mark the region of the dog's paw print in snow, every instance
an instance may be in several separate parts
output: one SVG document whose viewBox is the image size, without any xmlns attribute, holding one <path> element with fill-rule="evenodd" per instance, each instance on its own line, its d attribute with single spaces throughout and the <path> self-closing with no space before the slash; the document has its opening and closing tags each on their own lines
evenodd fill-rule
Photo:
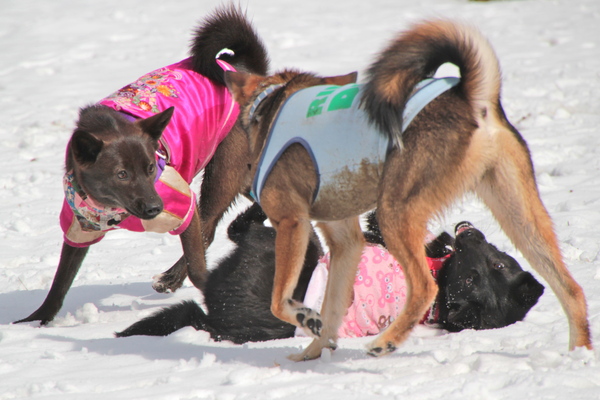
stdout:
<svg viewBox="0 0 600 400">
<path fill-rule="evenodd" d="M 295 310 L 296 314 L 296 319 L 302 328 L 309 334 L 315 337 L 320 337 L 322 327 L 322 323 L 320 315 L 315 311 L 311 309 L 306 307 L 302 307 Z"/>
</svg>

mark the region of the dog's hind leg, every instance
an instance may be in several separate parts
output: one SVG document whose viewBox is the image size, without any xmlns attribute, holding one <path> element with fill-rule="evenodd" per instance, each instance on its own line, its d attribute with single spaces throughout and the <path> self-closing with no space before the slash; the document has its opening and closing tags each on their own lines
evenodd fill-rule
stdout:
<svg viewBox="0 0 600 400">
<path fill-rule="evenodd" d="M 353 218 L 336 222 L 318 223 L 329 248 L 331 256 L 330 270 L 321 315 L 323 326 L 320 337 L 315 339 L 302 353 L 288 357 L 295 361 L 300 361 L 319 358 L 323 348 L 337 348 L 337 331 L 352 300 L 353 287 L 357 269 L 365 242 L 360 226 L 358 216 Z"/>
<path fill-rule="evenodd" d="M 217 148 L 214 156 L 204 170 L 199 203 L 200 207 L 203 235 L 206 248 L 212 243 L 217 225 L 238 194 L 248 192 L 251 180 L 249 146 L 247 135 L 237 123 Z"/>
<path fill-rule="evenodd" d="M 500 157 L 495 167 L 487 173 L 476 189 L 477 193 L 491 210 L 502 228 L 514 244 L 522 253 L 531 265 L 549 284 L 558 298 L 568 318 L 570 329 L 570 349 L 577 347 L 593 348 L 587 318 L 586 300 L 582 289 L 572 277 L 563 261 L 551 219 L 540 198 L 534 176 L 532 163 L 527 149 L 512 132 L 504 130 L 497 140 L 501 146 Z"/>
<path fill-rule="evenodd" d="M 192 252 L 201 252 L 204 260 L 204 250 L 212 243 L 217 225 L 238 194 L 244 191 L 249 174 L 248 161 L 249 157 L 248 142 L 245 132 L 237 124 L 219 145 L 213 157 L 205 168 L 201 187 L 199 204 L 202 235 L 202 242 L 195 242 L 192 237 Z M 184 255 L 168 270 L 154 278 L 153 288 L 159 292 L 175 291 L 182 286 L 183 282 L 188 275 L 188 262 Z M 195 279 L 201 285 L 203 281 L 201 270 Z M 205 244 L 204 248 L 200 249 L 201 243 Z M 184 239 L 182 235 L 182 245 Z"/>
<path fill-rule="evenodd" d="M 398 345 L 407 339 L 414 326 L 418 324 L 435 299 L 437 292 L 437 286 L 427 266 L 423 242 L 426 234 L 426 225 L 428 218 L 418 218 L 418 209 L 414 213 L 410 211 L 412 207 L 408 207 L 404 210 L 383 208 L 379 207 L 377 213 L 388 250 L 402 264 L 407 286 L 407 299 L 404 309 L 397 319 L 368 346 L 368 354 L 374 356 L 381 356 L 395 351 Z"/>
<path fill-rule="evenodd" d="M 456 196 L 460 186 L 457 182 L 462 179 L 456 168 L 445 168 L 446 160 L 427 153 L 428 147 L 424 146 L 418 150 L 394 150 L 388 157 L 380 186 L 380 193 L 377 210 L 377 218 L 383 238 L 389 251 L 402 266 L 407 285 L 407 294 L 406 303 L 402 312 L 395 321 L 368 346 L 368 355 L 379 356 L 393 352 L 399 344 L 406 340 L 413 328 L 423 317 L 435 299 L 438 289 L 427 265 L 424 242 L 427 231 L 427 223 L 432 216 L 441 210 Z M 434 165 L 437 162 L 443 166 Z"/>
</svg>

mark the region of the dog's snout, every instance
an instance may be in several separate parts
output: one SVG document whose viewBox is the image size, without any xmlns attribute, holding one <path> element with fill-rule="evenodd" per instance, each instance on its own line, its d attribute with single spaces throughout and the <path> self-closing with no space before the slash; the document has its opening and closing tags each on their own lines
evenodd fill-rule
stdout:
<svg viewBox="0 0 600 400">
<path fill-rule="evenodd" d="M 156 203 L 147 203 L 144 211 L 147 216 L 151 218 L 155 217 L 162 212 L 163 208 L 162 204 Z"/>
<path fill-rule="evenodd" d="M 468 232 L 475 228 L 474 227 L 471 223 L 467 221 L 463 221 L 463 222 L 458 223 L 455 228 L 455 235 L 457 235 L 463 232 Z"/>
<path fill-rule="evenodd" d="M 482 232 L 477 229 L 468 221 L 464 221 L 456 225 L 455 230 L 456 237 L 455 246 L 457 249 L 461 248 L 468 243 L 479 244 L 485 242 L 485 237 Z"/>
</svg>

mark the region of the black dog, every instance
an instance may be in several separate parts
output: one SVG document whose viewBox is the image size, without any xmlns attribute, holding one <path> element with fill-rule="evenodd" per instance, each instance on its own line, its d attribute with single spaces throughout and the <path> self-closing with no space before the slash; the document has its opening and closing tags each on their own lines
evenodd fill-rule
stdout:
<svg viewBox="0 0 600 400">
<path fill-rule="evenodd" d="M 446 330 L 456 332 L 465 329 L 491 329 L 507 326 L 523 319 L 527 313 L 537 302 L 545 288 L 528 272 L 523 271 L 517 261 L 488 242 L 483 234 L 468 223 L 461 223 L 456 226 L 455 252 L 445 263 L 438 277 L 437 283 L 440 289 L 437 299 L 439 310 L 439 323 Z"/>
<path fill-rule="evenodd" d="M 204 312 L 194 301 L 188 301 L 164 309 L 138 322 L 117 335 L 119 337 L 139 335 L 165 336 L 185 326 L 192 326 L 196 329 L 209 332 L 214 340 L 228 340 L 239 344 L 251 341 L 263 341 L 273 339 L 293 337 L 295 327 L 274 317 L 270 310 L 271 295 L 275 270 L 275 253 L 274 248 L 275 230 L 262 224 L 267 219 L 259 205 L 255 204 L 239 216 L 228 226 L 228 236 L 237 246 L 235 250 L 210 272 L 203 294 L 208 313 Z M 302 301 L 313 271 L 323 253 L 318 237 L 313 232 L 307 251 L 304 265 L 300 280 L 294 294 L 295 299 Z"/>
<path fill-rule="evenodd" d="M 134 324 L 115 336 L 122 337 L 137 335 L 165 336 L 186 326 L 209 332 L 214 340 L 228 340 L 238 344 L 247 342 L 293 337 L 296 327 L 274 317 L 270 310 L 270 304 L 273 282 L 275 259 L 274 245 L 275 229 L 262 225 L 266 217 L 258 205 L 254 204 L 232 222 L 228 229 L 229 238 L 237 244 L 237 248 L 210 273 L 204 295 L 207 314 L 192 300 L 166 308 Z M 439 273 L 438 282 L 440 289 L 436 304 L 439 311 L 435 322 L 442 328 L 452 332 L 468 329 L 488 329 L 506 326 L 522 319 L 543 293 L 544 287 L 528 272 L 523 271 L 515 260 L 488 243 L 482 233 L 468 223 L 459 223 L 456 229 L 456 239 L 444 232 L 426 246 L 427 257 L 440 258 L 450 254 Z M 312 274 L 323 252 L 317 237 L 313 231 L 298 285 L 294 293 L 294 300 L 303 301 Z M 368 227 L 365 237 L 369 243 L 385 245 L 373 213 L 367 217 Z"/>
</svg>

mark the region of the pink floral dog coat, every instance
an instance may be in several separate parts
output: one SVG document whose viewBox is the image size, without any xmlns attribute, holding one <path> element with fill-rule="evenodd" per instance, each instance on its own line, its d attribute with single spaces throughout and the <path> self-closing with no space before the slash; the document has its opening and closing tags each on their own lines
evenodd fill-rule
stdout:
<svg viewBox="0 0 600 400">
<path fill-rule="evenodd" d="M 178 63 L 151 72 L 100 101 L 99 104 L 105 105 L 123 113 L 133 119 L 147 118 L 174 105 L 174 113 L 161 138 L 161 152 L 167 164 L 158 162 L 160 174 L 154 185 L 164 204 L 164 211 L 152 220 L 141 220 L 128 214 L 123 210 L 106 208 L 98 204 L 81 192 L 73 178 L 71 170 L 64 177 L 65 197 L 60 218 L 65 242 L 74 247 L 86 247 L 101 240 L 106 231 L 119 228 L 135 231 L 150 231 L 164 233 L 179 234 L 187 228 L 193 216 L 196 202 L 194 192 L 188 187 L 195 176 L 203 169 L 213 156 L 217 147 L 234 125 L 239 109 L 226 87 L 214 84 L 211 80 L 193 71 L 191 59 L 186 59 Z M 231 66 L 221 60 L 215 60 L 225 70 L 234 70 Z"/>
<path fill-rule="evenodd" d="M 369 244 L 364 248 L 355 279 L 353 299 L 349 308 L 338 331 L 338 337 L 343 338 L 376 335 L 389 326 L 401 312 L 406 302 L 407 289 L 406 282 L 401 265 L 397 262 L 387 250 L 380 246 Z M 323 302 L 330 261 L 329 253 L 322 258 L 314 271 L 305 296 L 304 304 L 313 309 L 320 311 Z M 435 277 L 446 258 L 427 258 L 428 265 Z M 296 335 L 302 335 L 301 331 L 297 328 Z"/>
</svg>

